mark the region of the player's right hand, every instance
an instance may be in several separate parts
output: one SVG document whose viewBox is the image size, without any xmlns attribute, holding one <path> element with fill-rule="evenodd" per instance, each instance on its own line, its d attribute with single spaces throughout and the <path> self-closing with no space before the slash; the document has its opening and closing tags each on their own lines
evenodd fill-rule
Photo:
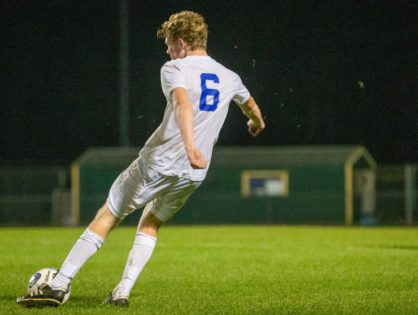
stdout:
<svg viewBox="0 0 418 315">
<path fill-rule="evenodd" d="M 249 133 L 253 136 L 255 137 L 259 135 L 263 130 L 265 127 L 265 123 L 262 121 L 259 123 L 254 122 L 251 118 L 247 123 Z"/>
<path fill-rule="evenodd" d="M 204 169 L 207 167 L 208 163 L 206 159 L 203 155 L 198 149 L 194 148 L 190 149 L 188 149 L 187 152 L 189 161 L 193 169 Z"/>
</svg>

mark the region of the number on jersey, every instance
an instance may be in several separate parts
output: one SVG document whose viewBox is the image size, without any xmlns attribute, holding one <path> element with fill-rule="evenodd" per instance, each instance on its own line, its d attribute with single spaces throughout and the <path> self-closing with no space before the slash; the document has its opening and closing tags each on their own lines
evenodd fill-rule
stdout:
<svg viewBox="0 0 418 315">
<path fill-rule="evenodd" d="M 212 88 L 207 87 L 207 81 L 211 81 L 215 83 L 219 83 L 219 79 L 217 75 L 213 73 L 203 73 L 200 75 L 201 83 L 201 89 L 202 91 L 200 99 L 200 107 L 199 105 L 200 110 L 205 111 L 215 111 L 217 108 L 219 101 L 219 90 Z"/>
</svg>

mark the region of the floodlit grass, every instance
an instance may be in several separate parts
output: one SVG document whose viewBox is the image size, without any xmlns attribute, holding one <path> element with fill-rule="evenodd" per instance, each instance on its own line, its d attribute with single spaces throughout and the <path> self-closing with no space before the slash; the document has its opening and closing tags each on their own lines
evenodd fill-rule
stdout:
<svg viewBox="0 0 418 315">
<path fill-rule="evenodd" d="M 120 227 L 113 232 L 102 248 L 79 273 L 73 282 L 72 297 L 67 305 L 54 309 L 25 309 L 15 304 L 15 297 L 25 291 L 27 280 L 33 272 L 44 267 L 59 267 L 74 242 L 83 230 L 78 228 L 4 228 L 0 230 L 0 267 L 1 271 L 0 292 L 0 314 L 346 314 L 418 314 L 418 228 L 365 228 L 286 226 L 204 226 L 178 227 L 168 226 L 162 229 L 154 255 L 140 277 L 131 295 L 129 310 L 99 305 L 119 280 L 134 236 L 135 227 Z"/>
</svg>

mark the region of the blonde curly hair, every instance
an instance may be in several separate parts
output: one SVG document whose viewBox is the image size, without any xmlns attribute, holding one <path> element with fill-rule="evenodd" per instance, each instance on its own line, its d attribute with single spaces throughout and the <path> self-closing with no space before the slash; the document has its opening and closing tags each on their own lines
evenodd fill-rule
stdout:
<svg viewBox="0 0 418 315">
<path fill-rule="evenodd" d="M 208 28 L 203 17 L 199 14 L 195 12 L 191 11 L 183 11 L 171 15 L 169 19 L 162 24 L 160 28 L 157 32 L 157 37 L 163 39 L 167 39 L 168 41 L 172 41 L 181 38 L 186 41 L 192 50 L 199 49 L 206 49 L 207 45 L 208 32 Z"/>
</svg>

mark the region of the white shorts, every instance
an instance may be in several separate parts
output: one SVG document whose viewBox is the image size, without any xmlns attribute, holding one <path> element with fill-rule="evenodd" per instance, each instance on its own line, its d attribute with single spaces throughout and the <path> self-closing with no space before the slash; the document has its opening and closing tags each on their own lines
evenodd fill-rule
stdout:
<svg viewBox="0 0 418 315">
<path fill-rule="evenodd" d="M 138 157 L 129 167 L 122 172 L 114 182 L 110 190 L 107 203 L 112 213 L 118 218 L 123 219 L 134 211 L 147 205 L 147 211 L 149 211 L 160 220 L 165 222 L 171 218 L 185 203 L 190 196 L 200 185 L 202 181 L 195 181 L 175 176 L 167 176 L 159 173 L 151 168 L 146 168 Z"/>
</svg>

